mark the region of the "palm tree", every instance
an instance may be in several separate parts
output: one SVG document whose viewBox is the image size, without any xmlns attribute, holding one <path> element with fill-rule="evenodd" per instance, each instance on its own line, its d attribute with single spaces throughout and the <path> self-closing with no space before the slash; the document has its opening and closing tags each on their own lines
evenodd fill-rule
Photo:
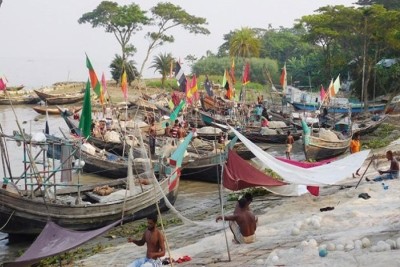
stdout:
<svg viewBox="0 0 400 267">
<path fill-rule="evenodd" d="M 229 55 L 232 57 L 258 57 L 260 52 L 261 42 L 259 38 L 258 39 L 256 33 L 252 28 L 245 27 L 240 30 L 235 31 L 230 41 L 229 46 Z"/>
<path fill-rule="evenodd" d="M 154 56 L 152 63 L 153 63 L 150 67 L 150 68 L 154 68 L 156 70 L 153 72 L 157 72 L 162 75 L 161 81 L 162 87 L 163 89 L 164 87 L 164 86 L 166 78 L 170 72 L 171 65 L 173 60 L 172 54 L 171 53 L 165 54 L 167 53 L 161 53 L 157 56 Z"/>
<path fill-rule="evenodd" d="M 131 85 L 131 83 L 137 76 L 138 78 L 138 72 L 135 66 L 134 65 L 136 64 L 135 61 L 131 60 L 128 61 L 124 63 L 124 62 L 121 56 L 116 54 L 115 57 L 110 65 L 112 78 L 117 82 L 117 85 L 119 83 L 122 75 L 123 67 L 125 66 L 126 71 L 127 75 L 128 84 Z"/>
</svg>

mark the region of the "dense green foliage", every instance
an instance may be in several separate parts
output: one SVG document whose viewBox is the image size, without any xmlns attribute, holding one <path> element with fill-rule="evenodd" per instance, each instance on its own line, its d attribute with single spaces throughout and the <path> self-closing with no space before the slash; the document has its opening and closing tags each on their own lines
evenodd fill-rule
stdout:
<svg viewBox="0 0 400 267">
<path fill-rule="evenodd" d="M 120 56 L 116 54 L 111 64 L 110 65 L 112 79 L 119 85 L 120 81 L 124 67 L 126 71 L 128 84 L 131 85 L 131 82 L 139 75 L 135 66 L 135 62 L 132 60 L 125 62 L 124 61 L 121 56 Z"/>
</svg>

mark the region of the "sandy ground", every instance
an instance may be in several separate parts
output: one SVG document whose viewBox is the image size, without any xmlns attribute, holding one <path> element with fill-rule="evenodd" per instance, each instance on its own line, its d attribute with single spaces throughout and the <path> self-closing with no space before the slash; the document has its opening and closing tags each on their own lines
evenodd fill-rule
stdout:
<svg viewBox="0 0 400 267">
<path fill-rule="evenodd" d="M 232 235 L 228 228 L 226 240 L 221 222 L 216 224 L 214 220 L 220 209 L 217 189 L 206 193 L 196 192 L 196 188 L 186 193 L 185 199 L 191 199 L 191 202 L 176 206 L 182 215 L 199 223 L 194 225 L 187 224 L 169 228 L 165 231 L 172 257 L 176 259 L 188 254 L 193 260 L 173 266 L 400 266 L 400 200 L 400 184 L 398 180 L 384 181 L 388 188 L 384 189 L 381 183 L 361 181 L 359 188 L 354 188 L 359 179 L 349 177 L 343 184 L 321 188 L 321 194 L 318 198 L 308 194 L 298 197 L 282 198 L 273 195 L 255 198 L 251 206 L 259 220 L 256 243 L 246 245 L 237 245 L 232 243 Z M 75 263 L 75 266 L 105 266 L 125 266 L 135 259 L 145 255 L 145 247 L 141 247 L 122 241 L 121 243 Z M 388 169 L 388 163 L 382 158 L 377 166 L 372 164 L 365 174 L 369 177 L 377 176 L 377 169 Z M 400 140 L 396 140 L 389 147 L 372 152 L 381 155 L 388 149 L 400 151 Z M 209 203 L 205 202 L 201 207 L 197 206 L 196 198 L 209 199 Z M 232 212 L 234 203 L 227 202 L 226 213 Z M 372 198 L 366 199 L 358 197 L 362 193 L 367 193 Z M 318 256 L 321 249 L 326 249 L 327 253 L 325 257 Z M 321 212 L 320 208 L 333 207 L 332 211 Z M 361 174 L 368 164 L 368 159 L 361 170 Z M 227 251 L 227 243 L 230 251 L 230 262 Z M 223 193 L 226 202 L 227 191 Z M 200 218 L 199 211 L 203 214 Z"/>
</svg>

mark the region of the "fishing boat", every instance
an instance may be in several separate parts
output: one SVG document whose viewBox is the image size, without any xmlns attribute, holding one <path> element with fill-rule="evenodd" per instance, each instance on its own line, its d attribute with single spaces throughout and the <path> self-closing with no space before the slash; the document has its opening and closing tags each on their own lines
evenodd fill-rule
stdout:
<svg viewBox="0 0 400 267">
<path fill-rule="evenodd" d="M 11 92 L 18 91 L 22 90 L 25 86 L 23 85 L 18 85 L 20 86 L 7 86 L 6 90 L 9 91 L 13 91 Z"/>
<path fill-rule="evenodd" d="M 345 114 L 349 112 L 349 106 L 350 108 L 351 114 L 355 114 L 360 113 L 365 111 L 363 103 L 351 103 L 349 102 L 348 106 L 346 105 L 329 105 L 326 107 L 329 113 L 341 113 Z M 314 103 L 292 102 L 291 103 L 296 110 L 305 111 L 313 111 L 320 110 L 322 104 L 318 103 Z M 384 112 L 386 105 L 386 103 L 372 103 L 368 105 L 368 107 L 367 111 L 371 113 L 380 113 Z"/>
<path fill-rule="evenodd" d="M 189 156 L 185 157 L 184 161 L 182 165 L 181 179 L 200 181 L 205 182 L 217 183 L 221 173 L 221 165 L 225 162 L 228 150 L 232 148 L 236 142 L 237 138 L 231 140 L 223 147 L 218 148 L 213 151 L 200 151 L 196 154 L 189 154 Z"/>
<path fill-rule="evenodd" d="M 315 161 L 326 159 L 333 158 L 342 154 L 348 149 L 351 141 L 351 133 L 344 137 L 341 133 L 334 131 L 326 130 L 322 128 L 317 132 L 312 132 L 307 125 L 304 120 L 302 120 L 303 132 L 303 140 L 304 150 L 305 156 L 308 161 L 317 160 Z"/>
<path fill-rule="evenodd" d="M 40 102 L 40 100 L 37 96 L 31 95 L 19 95 L 21 96 L 17 96 L 3 97 L 5 96 L 0 97 L 0 105 L 10 105 L 10 103 L 14 105 L 32 104 L 36 104 Z"/>
<path fill-rule="evenodd" d="M 128 158 L 120 156 L 104 150 L 101 150 L 88 143 L 86 143 L 81 146 L 78 157 L 85 162 L 83 168 L 83 172 L 95 174 L 99 176 L 110 178 L 122 178 L 127 177 L 128 173 Z M 132 163 L 133 170 L 135 174 L 143 173 L 145 170 L 141 160 L 146 160 L 141 158 L 136 156 Z M 145 153 L 136 149 L 138 155 L 140 152 Z"/>
<path fill-rule="evenodd" d="M 83 100 L 84 94 L 80 92 L 75 94 L 49 94 L 42 91 L 34 90 L 34 91 L 41 100 L 49 104 L 50 105 L 60 105 L 76 103 Z"/>
<path fill-rule="evenodd" d="M 82 106 L 73 107 L 63 108 L 59 107 L 39 106 L 35 106 L 31 108 L 36 111 L 36 112 L 40 114 L 45 115 L 46 113 L 50 115 L 58 115 L 62 113 L 63 112 L 67 111 L 72 114 L 73 114 L 80 111 L 82 108 Z"/>
<path fill-rule="evenodd" d="M 290 131 L 295 141 L 300 139 L 300 138 L 302 134 L 301 132 L 297 132 L 296 128 L 292 128 L 278 129 L 270 129 L 266 127 L 262 127 L 257 130 L 251 129 L 253 130 L 248 130 L 241 133 L 247 138 L 253 142 L 258 143 L 266 143 L 281 144 L 285 144 L 287 140 L 287 132 Z"/>
<path fill-rule="evenodd" d="M 178 194 L 180 171 L 184 152 L 192 136 L 190 133 L 173 153 L 169 161 L 160 161 L 158 168 L 135 177 L 129 174 L 128 178 L 107 181 L 88 185 L 73 181 L 63 182 L 63 178 L 70 177 L 72 169 L 78 168 L 82 165 L 81 161 L 73 167 L 67 163 L 72 159 L 74 150 L 70 140 L 66 140 L 58 144 L 65 150 L 63 154 L 65 158 L 59 161 L 52 161 L 54 165 L 52 169 L 46 164 L 46 147 L 54 145 L 48 143 L 48 140 L 37 141 L 25 135 L 22 139 L 19 135 L 8 136 L 2 133 L 1 142 L 6 145 L 5 139 L 22 144 L 24 162 L 25 166 L 20 176 L 5 175 L 5 181 L 0 189 L 0 223 L 2 227 L 2 232 L 12 235 L 38 235 L 49 220 L 61 227 L 73 230 L 83 230 L 96 229 L 110 224 L 119 220 L 129 221 L 141 218 L 157 211 L 157 204 L 161 210 L 167 210 L 167 202 L 174 203 Z"/>
<path fill-rule="evenodd" d="M 351 124 L 351 129 L 353 134 L 358 133 L 361 135 L 365 135 L 373 132 L 382 125 L 383 122 L 387 119 L 387 115 L 375 115 L 367 118 L 357 119 L 353 119 L 350 123 L 350 120 L 346 117 L 338 121 L 335 125 L 335 130 L 342 131 L 347 131 L 350 127 L 349 125 Z"/>
</svg>

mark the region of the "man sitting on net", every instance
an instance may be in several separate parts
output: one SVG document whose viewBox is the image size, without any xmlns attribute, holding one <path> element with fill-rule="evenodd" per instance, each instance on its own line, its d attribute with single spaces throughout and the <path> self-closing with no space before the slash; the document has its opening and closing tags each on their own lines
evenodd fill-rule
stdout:
<svg viewBox="0 0 400 267">
<path fill-rule="evenodd" d="M 251 203 L 244 198 L 238 200 L 239 208 L 235 210 L 234 214 L 229 216 L 224 216 L 224 220 L 229 221 L 229 225 L 232 232 L 234 236 L 234 242 L 240 244 L 247 244 L 255 242 L 255 233 L 257 221 L 256 217 L 249 208 L 248 205 Z M 222 215 L 216 218 L 216 222 L 223 219 Z"/>
<path fill-rule="evenodd" d="M 390 150 L 386 152 L 386 157 L 390 163 L 390 167 L 388 170 L 384 171 L 379 170 L 378 172 L 381 174 L 373 179 L 372 180 L 376 182 L 385 180 L 389 180 L 399 178 L 399 164 L 397 160 L 393 155 L 393 152 Z M 366 177 L 366 180 L 369 181 L 371 180 Z"/>
</svg>

